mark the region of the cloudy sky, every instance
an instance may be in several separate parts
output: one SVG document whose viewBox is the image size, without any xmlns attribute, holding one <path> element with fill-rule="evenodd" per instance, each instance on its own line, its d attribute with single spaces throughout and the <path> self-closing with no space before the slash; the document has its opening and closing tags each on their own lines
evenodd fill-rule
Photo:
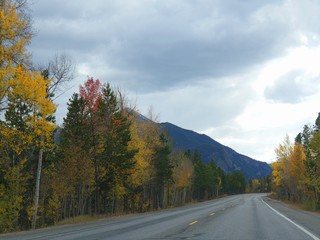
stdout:
<svg viewBox="0 0 320 240">
<path fill-rule="evenodd" d="M 62 119 L 66 113 L 66 103 L 70 97 L 89 76 L 111 84 L 114 88 L 119 86 L 144 115 L 151 105 L 162 122 L 170 122 L 184 128 L 204 133 L 241 153 L 262 161 L 271 162 L 275 160 L 274 150 L 287 133 L 293 139 L 305 124 L 313 124 L 320 110 L 320 29 L 319 18 L 320 2 L 315 0 L 268 0 L 180 0 L 92 0 L 88 1 L 70 0 L 53 0 L 49 1 L 33 0 L 31 6 L 34 28 L 38 31 L 29 49 L 35 63 L 46 63 L 57 53 L 64 53 L 70 56 L 76 64 L 75 79 L 68 86 L 69 90 L 57 100 L 59 107 L 57 113 L 58 122 L 62 124 Z"/>
</svg>

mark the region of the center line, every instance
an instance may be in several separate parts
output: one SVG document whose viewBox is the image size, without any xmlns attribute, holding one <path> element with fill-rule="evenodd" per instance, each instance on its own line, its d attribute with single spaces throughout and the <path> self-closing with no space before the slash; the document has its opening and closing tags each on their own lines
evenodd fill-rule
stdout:
<svg viewBox="0 0 320 240">
<path fill-rule="evenodd" d="M 190 226 L 198 222 L 199 221 L 194 221 L 190 223 L 189 222 L 189 226 Z"/>
</svg>

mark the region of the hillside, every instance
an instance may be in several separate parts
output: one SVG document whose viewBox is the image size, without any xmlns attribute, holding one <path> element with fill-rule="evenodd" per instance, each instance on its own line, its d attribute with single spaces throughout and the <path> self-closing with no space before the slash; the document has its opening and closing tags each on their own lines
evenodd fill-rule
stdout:
<svg viewBox="0 0 320 240">
<path fill-rule="evenodd" d="M 188 150 L 187 149 L 193 150 L 198 149 L 204 162 L 208 162 L 214 160 L 217 165 L 222 168 L 225 172 L 229 173 L 235 171 L 242 171 L 244 174 L 246 179 L 254 178 L 258 178 L 270 175 L 272 171 L 271 167 L 267 163 L 255 160 L 247 156 L 238 153 L 232 149 L 228 147 L 223 145 L 204 134 L 200 134 L 193 131 L 184 129 L 167 122 L 161 124 L 161 126 L 165 128 L 169 133 L 173 142 L 175 150 L 176 149 Z"/>
</svg>

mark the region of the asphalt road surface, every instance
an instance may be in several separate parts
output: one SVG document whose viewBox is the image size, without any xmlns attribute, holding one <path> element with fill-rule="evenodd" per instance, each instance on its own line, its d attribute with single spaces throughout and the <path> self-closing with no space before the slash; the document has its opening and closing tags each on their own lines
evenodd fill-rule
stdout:
<svg viewBox="0 0 320 240">
<path fill-rule="evenodd" d="M 75 239 L 90 239 L 100 240 L 104 239 L 127 240 L 135 239 L 136 240 L 145 239 L 158 240 L 167 239 L 171 240 L 175 239 L 179 240 L 196 239 L 242 239 L 246 240 L 255 239 L 277 239 L 281 240 L 312 239 L 320 240 L 320 215 L 290 208 L 283 204 L 265 197 L 265 194 L 242 194 L 223 198 L 211 201 L 161 211 L 142 214 L 137 214 L 111 218 L 88 223 L 62 226 L 4 235 L 0 235 L 0 239 L 28 239 L 32 240 L 49 239 L 60 239 L 64 240 Z"/>
</svg>

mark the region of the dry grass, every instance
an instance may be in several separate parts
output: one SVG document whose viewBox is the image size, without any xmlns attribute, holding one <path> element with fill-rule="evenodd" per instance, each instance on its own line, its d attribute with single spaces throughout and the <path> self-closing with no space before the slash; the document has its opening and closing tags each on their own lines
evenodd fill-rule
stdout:
<svg viewBox="0 0 320 240">
<path fill-rule="evenodd" d="M 54 225 L 60 226 L 59 225 L 73 224 L 84 223 L 88 222 L 95 221 L 106 218 L 108 216 L 102 215 L 83 215 L 81 216 L 74 217 L 72 218 L 68 218 L 58 222 Z"/>
</svg>

